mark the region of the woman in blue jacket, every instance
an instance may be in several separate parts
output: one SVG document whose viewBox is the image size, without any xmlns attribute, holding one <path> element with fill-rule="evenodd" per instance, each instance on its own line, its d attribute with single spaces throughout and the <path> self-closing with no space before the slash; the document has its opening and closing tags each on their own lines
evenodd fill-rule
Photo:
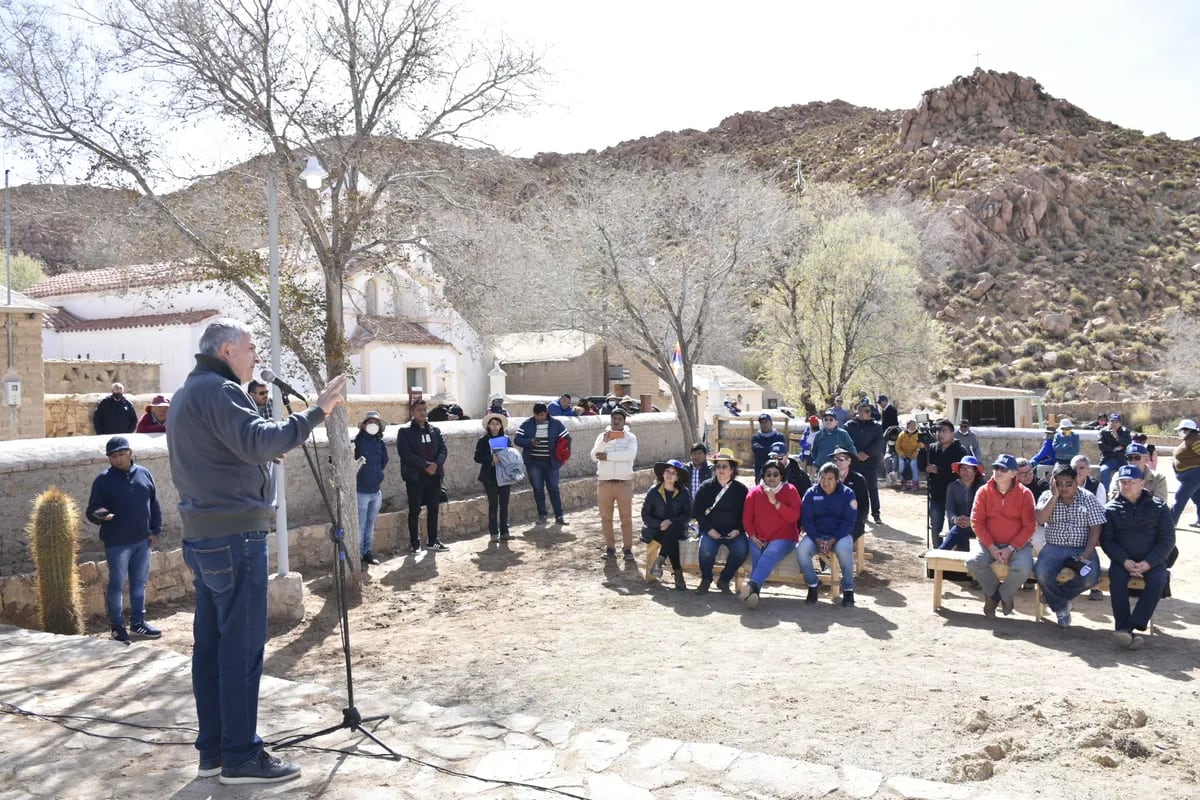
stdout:
<svg viewBox="0 0 1200 800">
<path fill-rule="evenodd" d="M 858 515 L 858 504 L 854 491 L 839 481 L 839 469 L 833 462 L 826 462 L 819 470 L 819 483 L 806 491 L 802 504 L 801 522 L 804 533 L 796 551 L 808 591 L 806 603 L 813 604 L 817 602 L 819 583 L 813 560 L 818 553 L 826 554 L 832 551 L 837 557 L 841 570 L 841 586 L 843 593 L 843 606 L 854 606 L 854 542 L 853 533 Z"/>
<path fill-rule="evenodd" d="M 358 432 L 353 440 L 354 456 L 359 465 L 356 478 L 361 557 L 364 572 L 368 565 L 377 565 L 381 563 L 373 553 L 373 541 L 375 525 L 382 501 L 381 485 L 389 458 L 386 446 L 383 441 L 384 422 L 377 411 L 368 411 L 360 423 Z"/>
<path fill-rule="evenodd" d="M 474 457 L 474 461 L 480 464 L 478 479 L 483 486 L 488 502 L 488 524 L 491 542 L 507 541 L 511 539 L 508 518 L 508 510 L 511 491 L 511 485 L 499 485 L 496 472 L 496 465 L 499 461 L 498 451 L 511 446 L 511 441 L 504 431 L 508 416 L 500 413 L 492 412 L 485 415 L 483 419 L 484 434 L 477 440 Z"/>
</svg>

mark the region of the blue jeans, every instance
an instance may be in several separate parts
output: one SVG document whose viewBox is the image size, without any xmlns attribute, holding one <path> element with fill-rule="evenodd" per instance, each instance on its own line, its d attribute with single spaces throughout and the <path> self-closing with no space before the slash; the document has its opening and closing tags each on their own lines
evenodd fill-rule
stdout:
<svg viewBox="0 0 1200 800">
<path fill-rule="evenodd" d="M 1104 487 L 1106 495 L 1110 487 L 1111 480 L 1113 476 L 1125 463 L 1123 457 L 1119 457 L 1112 459 L 1103 459 L 1100 464 L 1099 480 Z"/>
<path fill-rule="evenodd" d="M 193 632 L 192 682 L 199 724 L 196 746 L 202 760 L 220 757 L 224 766 L 238 766 L 258 755 L 263 745 L 256 731 L 259 690 L 267 630 L 267 531 L 257 531 L 214 538 L 182 541 L 184 559 L 193 573 L 196 598 Z"/>
<path fill-rule="evenodd" d="M 969 544 L 974 535 L 972 530 L 968 528 L 961 528 L 957 525 L 952 525 L 946 537 L 936 548 L 942 550 L 951 550 L 963 552 L 968 552 L 970 548 Z"/>
<path fill-rule="evenodd" d="M 789 540 L 772 540 L 760 548 L 752 542 L 748 542 L 749 553 L 753 566 L 750 581 L 758 587 L 762 586 L 769 577 L 777 564 L 794 551 L 797 546 L 797 542 Z"/>
<path fill-rule="evenodd" d="M 372 550 L 375 525 L 382 502 L 382 490 L 372 493 L 357 492 L 358 515 L 360 530 L 360 550 L 363 557 Z"/>
<path fill-rule="evenodd" d="M 1176 492 L 1172 511 L 1175 523 L 1178 523 L 1189 500 L 1195 501 L 1197 507 L 1198 519 L 1200 519 L 1200 466 L 1185 471 L 1176 473 L 1180 485 Z"/>
<path fill-rule="evenodd" d="M 1076 558 L 1083 551 L 1082 547 L 1067 547 L 1046 543 L 1037 558 L 1035 569 L 1036 578 L 1047 604 L 1055 612 L 1064 611 L 1072 599 L 1099 583 L 1100 573 L 1100 562 L 1098 553 L 1093 553 L 1089 563 L 1092 571 L 1085 577 L 1077 576 L 1065 584 L 1059 584 L 1056 576 L 1067 562 Z"/>
<path fill-rule="evenodd" d="M 1110 590 L 1115 630 L 1136 630 L 1145 631 L 1169 579 L 1169 572 L 1164 564 L 1159 564 L 1144 574 L 1145 588 L 1141 593 L 1131 615 L 1129 604 L 1129 592 L 1128 588 L 1129 574 L 1123 565 L 1114 560 L 1109 567 Z"/>
<path fill-rule="evenodd" d="M 715 562 L 720 547 L 724 546 L 728 550 L 725 564 L 719 579 L 720 583 L 730 583 L 749 554 L 749 542 L 744 533 L 733 539 L 713 539 L 706 533 L 701 535 L 699 542 L 699 562 L 702 579 L 708 581 L 712 581 Z"/>
<path fill-rule="evenodd" d="M 547 512 L 545 494 L 548 490 L 555 518 L 561 518 L 563 514 L 563 508 L 559 490 L 559 479 L 560 465 L 552 459 L 548 460 L 531 459 L 526 462 L 526 467 L 539 517 L 547 517 Z"/>
<path fill-rule="evenodd" d="M 880 516 L 880 500 L 878 482 L 878 469 L 876 459 L 870 459 L 853 464 L 852 468 L 864 477 L 867 486 L 870 511 L 873 516 Z"/>
<path fill-rule="evenodd" d="M 844 592 L 854 590 L 854 540 L 852 536 L 844 536 L 834 540 L 832 549 L 838 560 L 841 573 L 841 587 Z M 796 552 L 806 585 L 813 589 L 819 585 L 817 574 L 813 561 L 820 549 L 814 537 L 805 535 L 799 542 Z"/>
<path fill-rule="evenodd" d="M 899 476 L 901 480 L 911 480 L 915 482 L 919 481 L 919 462 L 917 458 L 905 458 L 901 457 L 899 460 Z"/>
<path fill-rule="evenodd" d="M 996 561 L 985 548 L 972 556 L 967 562 L 968 571 L 980 585 L 985 598 L 997 596 L 1008 603 L 1012 603 L 1017 592 L 1033 572 L 1034 568 L 1033 543 L 1029 543 L 1013 553 L 1008 563 L 1009 573 L 1002 585 L 990 566 Z"/>
<path fill-rule="evenodd" d="M 128 579 L 130 595 L 130 623 L 134 625 L 145 622 L 145 596 L 150 564 L 150 543 L 148 538 L 138 543 L 105 547 L 109 576 L 106 592 L 106 607 L 111 627 L 124 626 L 123 605 L 124 585 Z"/>
<path fill-rule="evenodd" d="M 941 533 L 945 523 L 946 512 L 945 509 L 945 502 L 939 502 L 929 498 L 928 505 L 928 511 L 930 530 L 930 547 L 936 548 L 941 540 Z"/>
</svg>

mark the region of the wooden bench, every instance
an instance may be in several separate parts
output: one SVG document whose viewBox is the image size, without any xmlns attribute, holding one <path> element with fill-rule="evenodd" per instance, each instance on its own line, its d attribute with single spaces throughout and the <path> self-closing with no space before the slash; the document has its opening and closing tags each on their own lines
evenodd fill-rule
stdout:
<svg viewBox="0 0 1200 800">
<path fill-rule="evenodd" d="M 928 550 L 925 555 L 926 567 L 934 571 L 934 594 L 933 607 L 936 611 L 942 608 L 943 573 L 970 574 L 965 563 L 979 551 L 966 551 Z M 1042 621 L 1044 614 L 1044 602 L 1040 588 L 1035 582 L 1035 621 Z M 1008 565 L 993 563 L 992 569 L 1000 580 L 1004 580 L 1008 574 Z M 1109 577 L 1106 569 L 1095 588 L 1109 592 Z M 1145 583 L 1141 577 L 1131 577 L 1129 583 L 1130 589 L 1144 589 Z M 1154 629 L 1152 619 L 1148 629 L 1152 634 Z"/>
<path fill-rule="evenodd" d="M 767 580 L 768 584 L 802 587 L 806 586 L 798 560 L 793 553 L 779 562 Z M 832 552 L 819 558 L 829 567 L 829 572 L 818 572 L 819 584 L 830 586 L 831 597 L 836 598 L 841 596 L 841 570 L 836 556 Z M 680 546 L 680 558 L 683 571 L 699 575 L 699 539 L 681 541 Z M 751 574 L 752 564 L 749 556 L 735 574 L 734 587 L 738 593 Z M 657 547 L 647 546 L 645 578 L 648 582 L 658 580 L 651 572 L 653 562 L 658 552 Z M 869 557 L 865 549 L 865 534 L 855 542 L 856 575 L 859 571 L 857 565 L 864 563 Z M 714 566 L 714 580 L 718 576 L 725 563 L 719 557 Z"/>
</svg>

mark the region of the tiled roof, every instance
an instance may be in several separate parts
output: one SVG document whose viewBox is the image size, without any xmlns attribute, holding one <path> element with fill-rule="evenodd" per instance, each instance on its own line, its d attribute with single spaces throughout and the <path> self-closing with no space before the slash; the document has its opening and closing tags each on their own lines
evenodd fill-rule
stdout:
<svg viewBox="0 0 1200 800">
<path fill-rule="evenodd" d="M 219 315 L 219 311 L 213 309 L 184 312 L 87 320 L 77 316 L 61 307 L 56 314 L 47 320 L 46 326 L 60 333 L 70 333 L 109 330 L 191 325 Z"/>
<path fill-rule="evenodd" d="M 31 297 L 56 297 L 74 294 L 126 290 L 133 287 L 160 286 L 174 284 L 190 280 L 200 281 L 208 277 L 204 270 L 192 264 L 170 263 L 158 263 L 72 272 L 43 279 L 24 292 Z"/>
<path fill-rule="evenodd" d="M 391 317 L 387 317 L 360 315 L 357 319 L 357 328 L 348 341 L 349 348 L 356 350 L 361 349 L 371 343 L 381 343 L 451 347 L 450 343 L 428 331 L 418 323 Z"/>
</svg>

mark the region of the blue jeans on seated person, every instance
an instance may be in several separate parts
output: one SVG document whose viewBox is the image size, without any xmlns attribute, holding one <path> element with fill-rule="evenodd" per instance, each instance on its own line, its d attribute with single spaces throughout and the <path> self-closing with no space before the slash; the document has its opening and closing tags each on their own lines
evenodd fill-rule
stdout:
<svg viewBox="0 0 1200 800">
<path fill-rule="evenodd" d="M 192 682 L 200 729 L 195 744 L 202 761 L 219 757 L 225 767 L 238 766 L 257 756 L 263 747 L 256 731 L 259 690 L 267 631 L 267 531 L 257 531 L 207 539 L 183 540 L 183 557 L 193 574 L 196 597 L 193 631 Z"/>
<path fill-rule="evenodd" d="M 846 591 L 854 591 L 854 540 L 852 536 L 845 536 L 834 540 L 832 550 L 838 560 L 841 573 L 841 590 Z M 805 535 L 798 544 L 796 552 L 806 585 L 812 588 L 819 585 L 817 574 L 813 560 L 819 552 L 819 545 L 813 537 Z"/>
<path fill-rule="evenodd" d="M 150 543 L 148 538 L 137 543 L 105 547 L 109 577 L 106 592 L 106 607 L 111 627 L 124 627 L 123 602 L 124 584 L 129 581 L 131 626 L 145 622 L 145 597 L 150 565 Z"/>
<path fill-rule="evenodd" d="M 373 493 L 357 492 L 358 517 L 360 526 L 360 552 L 365 557 L 373 548 L 373 540 L 376 521 L 381 507 L 382 495 L 381 490 Z"/>
<path fill-rule="evenodd" d="M 797 542 L 786 540 L 772 540 L 760 548 L 752 542 L 748 542 L 749 552 L 753 567 L 750 579 L 756 586 L 761 587 L 770 576 L 777 564 L 794 551 L 797 546 Z"/>
<path fill-rule="evenodd" d="M 1130 576 L 1123 564 L 1119 564 L 1114 560 L 1109 567 L 1110 591 L 1114 620 L 1114 630 L 1133 630 L 1146 631 L 1169 578 L 1169 572 L 1165 565 L 1159 564 L 1144 574 L 1145 588 L 1137 599 L 1132 615 L 1130 612 L 1128 583 Z"/>
<path fill-rule="evenodd" d="M 910 458 L 899 457 L 899 476 L 902 481 L 909 480 L 916 482 L 919 480 L 919 462 L 916 457 Z"/>
<path fill-rule="evenodd" d="M 1087 576 L 1078 576 L 1064 584 L 1057 583 L 1057 574 L 1067 563 L 1077 558 L 1084 548 L 1060 546 L 1048 543 L 1043 546 L 1036 561 L 1035 574 L 1043 596 L 1048 606 L 1055 612 L 1064 611 L 1072 599 L 1099 583 L 1100 573 L 1100 562 L 1098 553 L 1093 553 L 1089 563 L 1091 570 Z"/>
<path fill-rule="evenodd" d="M 973 531 L 968 528 L 962 528 L 957 525 L 952 525 L 947 535 L 936 549 L 966 552 L 970 549 L 969 542 L 974 536 Z"/>
<path fill-rule="evenodd" d="M 1033 572 L 1034 568 L 1033 546 L 1031 542 L 1013 553 L 1008 563 L 1009 573 L 1002 585 L 990 566 L 996 561 L 987 549 L 982 549 L 968 560 L 966 565 L 973 578 L 979 583 L 985 598 L 998 596 L 1007 603 L 1012 603 L 1017 592 Z"/>
<path fill-rule="evenodd" d="M 713 539 L 705 533 L 700 537 L 699 552 L 699 562 L 702 580 L 711 581 L 716 558 L 720 547 L 724 546 L 728 550 L 725 564 L 719 579 L 719 583 L 730 583 L 734 578 L 737 571 L 747 558 L 749 551 L 749 542 L 744 533 L 733 539 Z"/>
</svg>

